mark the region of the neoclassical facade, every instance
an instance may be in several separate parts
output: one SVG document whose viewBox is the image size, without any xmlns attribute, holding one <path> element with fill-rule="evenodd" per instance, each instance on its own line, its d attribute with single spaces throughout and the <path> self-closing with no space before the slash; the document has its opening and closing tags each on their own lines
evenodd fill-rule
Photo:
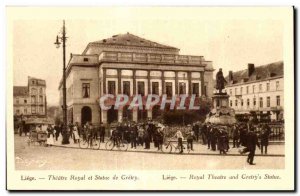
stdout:
<svg viewBox="0 0 300 196">
<path fill-rule="evenodd" d="M 107 111 L 100 108 L 99 103 L 99 98 L 105 94 L 125 94 L 131 97 L 137 94 L 144 96 L 151 94 L 155 94 L 161 96 L 165 94 L 169 97 L 173 95 L 185 94 L 189 95 L 194 94 L 198 97 L 211 97 L 213 89 L 213 67 L 211 61 L 206 61 L 203 56 L 197 56 L 179 55 L 179 49 L 169 46 L 163 45 L 128 33 L 111 36 L 111 38 L 89 43 L 83 53 L 79 55 L 72 54 L 67 67 L 67 95 L 68 121 L 83 123 L 89 121 L 94 124 L 105 123 L 110 123 L 114 121 L 121 121 L 125 118 L 138 122 L 137 121 L 149 118 L 156 118 L 162 112 L 156 107 L 150 110 L 127 110 L 127 106 L 118 110 L 111 109 Z M 60 82 L 60 88 L 61 94 L 60 99 L 62 104 L 62 86 Z"/>
<path fill-rule="evenodd" d="M 226 92 L 230 95 L 229 100 L 230 107 L 234 109 L 236 114 L 256 114 L 260 118 L 269 118 L 272 120 L 284 120 L 284 71 L 284 65 L 282 61 L 278 62 L 256 67 L 254 64 L 248 64 L 247 69 L 235 72 L 230 71 L 228 76 L 226 78 L 228 82 L 226 86 Z"/>
</svg>

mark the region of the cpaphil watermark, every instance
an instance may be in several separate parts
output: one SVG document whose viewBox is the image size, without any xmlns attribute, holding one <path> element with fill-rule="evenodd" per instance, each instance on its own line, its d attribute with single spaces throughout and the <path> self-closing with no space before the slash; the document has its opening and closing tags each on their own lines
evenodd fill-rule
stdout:
<svg viewBox="0 0 300 196">
<path fill-rule="evenodd" d="M 128 106 L 127 109 L 129 110 L 138 109 L 142 110 L 144 109 L 148 110 L 158 105 L 160 109 L 163 110 L 168 106 L 170 110 L 200 110 L 200 103 L 201 99 L 195 94 L 189 95 L 184 94 L 180 95 L 176 95 L 169 97 L 165 94 L 161 96 L 154 94 L 150 94 L 146 96 L 143 96 L 139 94 L 131 96 L 124 94 L 112 95 L 114 94 L 106 94 L 99 98 L 100 109 L 104 110 L 108 110 L 112 108 L 116 110 L 123 108 L 124 106 Z"/>
</svg>

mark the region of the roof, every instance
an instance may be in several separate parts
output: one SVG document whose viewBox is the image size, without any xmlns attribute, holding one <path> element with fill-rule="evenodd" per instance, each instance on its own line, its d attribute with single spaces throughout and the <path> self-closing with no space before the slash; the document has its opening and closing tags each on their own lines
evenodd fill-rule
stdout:
<svg viewBox="0 0 300 196">
<path fill-rule="evenodd" d="M 128 33 L 124 34 L 122 34 L 114 35 L 110 38 L 100 40 L 100 41 L 91 42 L 90 44 L 94 44 L 113 45 L 134 46 L 143 47 L 159 48 L 168 49 L 173 49 L 178 50 L 180 49 L 171 46 L 165 45 L 155 42 L 148 40 L 132 34 Z"/>
<path fill-rule="evenodd" d="M 97 65 L 99 64 L 98 55 L 86 55 L 72 54 L 71 58 L 69 62 L 69 64 L 73 64 L 88 65 Z"/>
<path fill-rule="evenodd" d="M 28 87 L 26 86 L 14 86 L 13 89 L 13 96 L 28 96 L 29 94 Z"/>
<path fill-rule="evenodd" d="M 284 65 L 283 61 L 278 61 L 280 62 L 276 62 L 261 66 L 255 67 L 254 71 L 249 77 L 248 74 L 248 69 L 240 70 L 242 71 L 233 72 L 233 83 L 229 83 L 229 85 L 232 84 L 237 84 L 247 82 L 252 82 L 256 81 L 263 80 L 275 77 L 283 76 L 284 72 Z M 226 76 L 225 80 L 229 81 L 228 78 L 228 76 Z"/>
</svg>

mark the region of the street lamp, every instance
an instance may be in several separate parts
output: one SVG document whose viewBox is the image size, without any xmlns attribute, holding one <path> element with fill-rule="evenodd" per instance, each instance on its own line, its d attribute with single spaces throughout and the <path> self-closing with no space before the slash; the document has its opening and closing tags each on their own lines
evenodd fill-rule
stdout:
<svg viewBox="0 0 300 196">
<path fill-rule="evenodd" d="M 62 105 L 63 113 L 63 124 L 62 135 L 63 137 L 62 144 L 69 144 L 69 135 L 67 131 L 67 114 L 66 95 L 66 57 L 65 43 L 67 38 L 66 36 L 65 25 L 65 21 L 63 20 L 62 36 L 57 35 L 56 38 L 56 42 L 53 44 L 55 44 L 57 48 L 59 48 L 61 43 L 60 40 L 62 41 L 63 53 L 63 107 Z"/>
</svg>

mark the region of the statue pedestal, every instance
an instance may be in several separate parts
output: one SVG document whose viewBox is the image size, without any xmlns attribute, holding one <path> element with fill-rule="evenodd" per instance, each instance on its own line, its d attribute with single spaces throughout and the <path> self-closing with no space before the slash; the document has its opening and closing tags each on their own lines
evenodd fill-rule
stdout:
<svg viewBox="0 0 300 196">
<path fill-rule="evenodd" d="M 227 95 L 227 93 L 220 92 L 222 93 L 214 93 L 213 97 L 212 95 L 213 106 L 212 104 L 212 109 L 209 114 L 208 114 L 205 122 L 213 124 L 224 125 L 230 125 L 236 123 L 235 114 L 234 110 L 233 109 L 229 107 L 229 95 Z"/>
</svg>

